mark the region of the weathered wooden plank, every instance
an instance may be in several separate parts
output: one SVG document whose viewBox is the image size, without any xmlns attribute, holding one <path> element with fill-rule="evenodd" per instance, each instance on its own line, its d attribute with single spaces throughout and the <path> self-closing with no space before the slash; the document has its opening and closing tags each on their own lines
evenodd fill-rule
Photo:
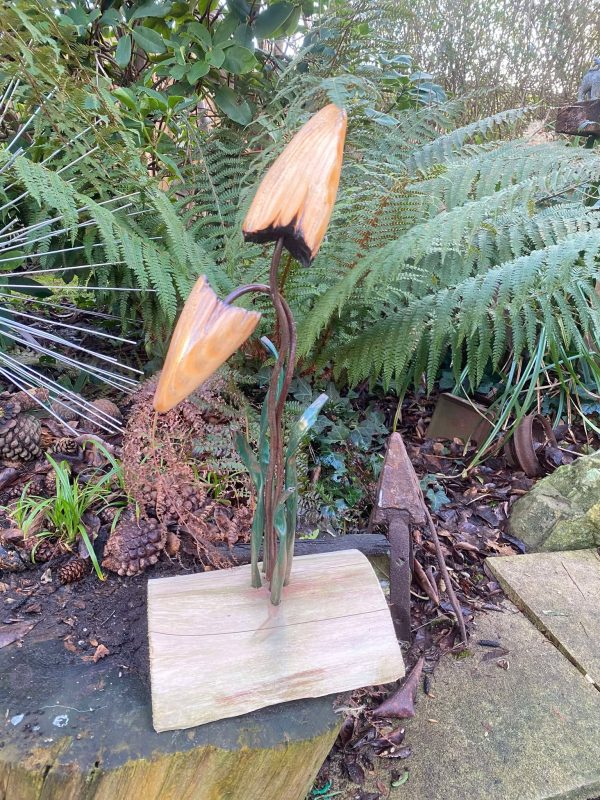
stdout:
<svg viewBox="0 0 600 800">
<path fill-rule="evenodd" d="M 270 604 L 267 587 L 252 589 L 249 565 L 228 570 L 153 580 L 148 582 L 148 616 L 153 722 L 156 731 L 184 728 L 240 714 L 272 704 L 340 692 L 367 685 L 391 682 L 404 675 L 402 657 L 382 589 L 366 557 L 355 550 L 295 558 L 290 583 L 284 590 L 280 606 Z"/>
<path fill-rule="evenodd" d="M 295 556 L 312 555 L 312 554 L 354 549 L 359 551 L 368 557 L 388 556 L 390 551 L 390 544 L 386 535 L 381 533 L 358 533 L 333 536 L 326 534 L 321 534 L 315 539 L 296 539 L 294 551 Z M 250 555 L 251 551 L 250 544 L 238 544 L 229 549 L 222 547 L 223 555 L 232 557 L 238 565 L 250 563 Z"/>
</svg>

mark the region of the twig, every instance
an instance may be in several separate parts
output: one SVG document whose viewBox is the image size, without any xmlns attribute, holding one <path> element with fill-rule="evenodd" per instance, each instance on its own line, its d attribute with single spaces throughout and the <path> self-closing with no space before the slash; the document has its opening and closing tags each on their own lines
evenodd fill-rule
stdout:
<svg viewBox="0 0 600 800">
<path fill-rule="evenodd" d="M 444 558 L 436 528 L 428 508 L 424 500 L 424 510 L 433 540 L 439 565 L 446 587 L 449 599 L 455 613 L 461 636 L 463 645 L 467 646 L 467 633 L 460 605 L 456 596 Z"/>
<path fill-rule="evenodd" d="M 415 557 L 414 562 L 414 569 L 415 575 L 420 585 L 434 605 L 438 606 L 440 603 L 440 598 L 436 588 L 432 584 L 419 561 Z"/>
</svg>

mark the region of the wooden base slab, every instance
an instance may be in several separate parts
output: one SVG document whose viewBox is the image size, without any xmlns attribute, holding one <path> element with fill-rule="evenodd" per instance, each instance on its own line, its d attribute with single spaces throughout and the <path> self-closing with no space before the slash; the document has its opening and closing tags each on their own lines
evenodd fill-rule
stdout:
<svg viewBox="0 0 600 800">
<path fill-rule="evenodd" d="M 295 558 L 290 584 L 285 588 L 280 606 L 270 605 L 267 588 L 252 589 L 249 566 L 199 574 L 148 581 L 148 621 L 153 722 L 156 731 L 186 728 L 252 711 L 263 707 L 300 698 L 321 696 L 369 685 L 388 683 L 405 675 L 403 661 L 385 598 L 374 572 L 365 556 L 354 549 Z"/>
</svg>

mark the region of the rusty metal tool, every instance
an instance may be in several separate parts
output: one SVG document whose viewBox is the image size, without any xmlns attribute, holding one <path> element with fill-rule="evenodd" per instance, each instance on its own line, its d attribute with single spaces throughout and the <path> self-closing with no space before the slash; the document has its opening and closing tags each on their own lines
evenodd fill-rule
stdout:
<svg viewBox="0 0 600 800">
<path fill-rule="evenodd" d="M 410 592 L 413 559 L 411 530 L 413 526 L 425 525 L 426 516 L 418 479 L 407 453 L 401 435 L 395 431 L 390 437 L 378 487 L 376 503 L 371 516 L 370 526 L 387 522 L 388 536 L 390 543 L 390 610 L 398 638 L 404 641 L 411 641 L 410 607 Z"/>
</svg>

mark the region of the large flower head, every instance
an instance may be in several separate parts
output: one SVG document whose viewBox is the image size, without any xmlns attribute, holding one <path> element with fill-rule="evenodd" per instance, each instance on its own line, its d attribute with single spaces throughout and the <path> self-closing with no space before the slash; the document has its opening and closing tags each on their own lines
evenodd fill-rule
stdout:
<svg viewBox="0 0 600 800">
<path fill-rule="evenodd" d="M 172 337 L 167 355 L 154 397 L 154 409 L 162 413 L 171 409 L 195 390 L 228 359 L 253 332 L 261 317 L 260 313 L 226 304 L 219 299 L 208 283 L 206 277 L 202 276 L 197 281 L 185 304 Z"/>
<path fill-rule="evenodd" d="M 330 220 L 339 184 L 347 122 L 345 111 L 331 103 L 319 111 L 300 129 L 269 169 L 257 191 L 242 226 L 244 237 L 247 241 L 264 242 L 283 238 L 285 246 L 304 266 L 308 266 L 317 254 Z"/>
</svg>

